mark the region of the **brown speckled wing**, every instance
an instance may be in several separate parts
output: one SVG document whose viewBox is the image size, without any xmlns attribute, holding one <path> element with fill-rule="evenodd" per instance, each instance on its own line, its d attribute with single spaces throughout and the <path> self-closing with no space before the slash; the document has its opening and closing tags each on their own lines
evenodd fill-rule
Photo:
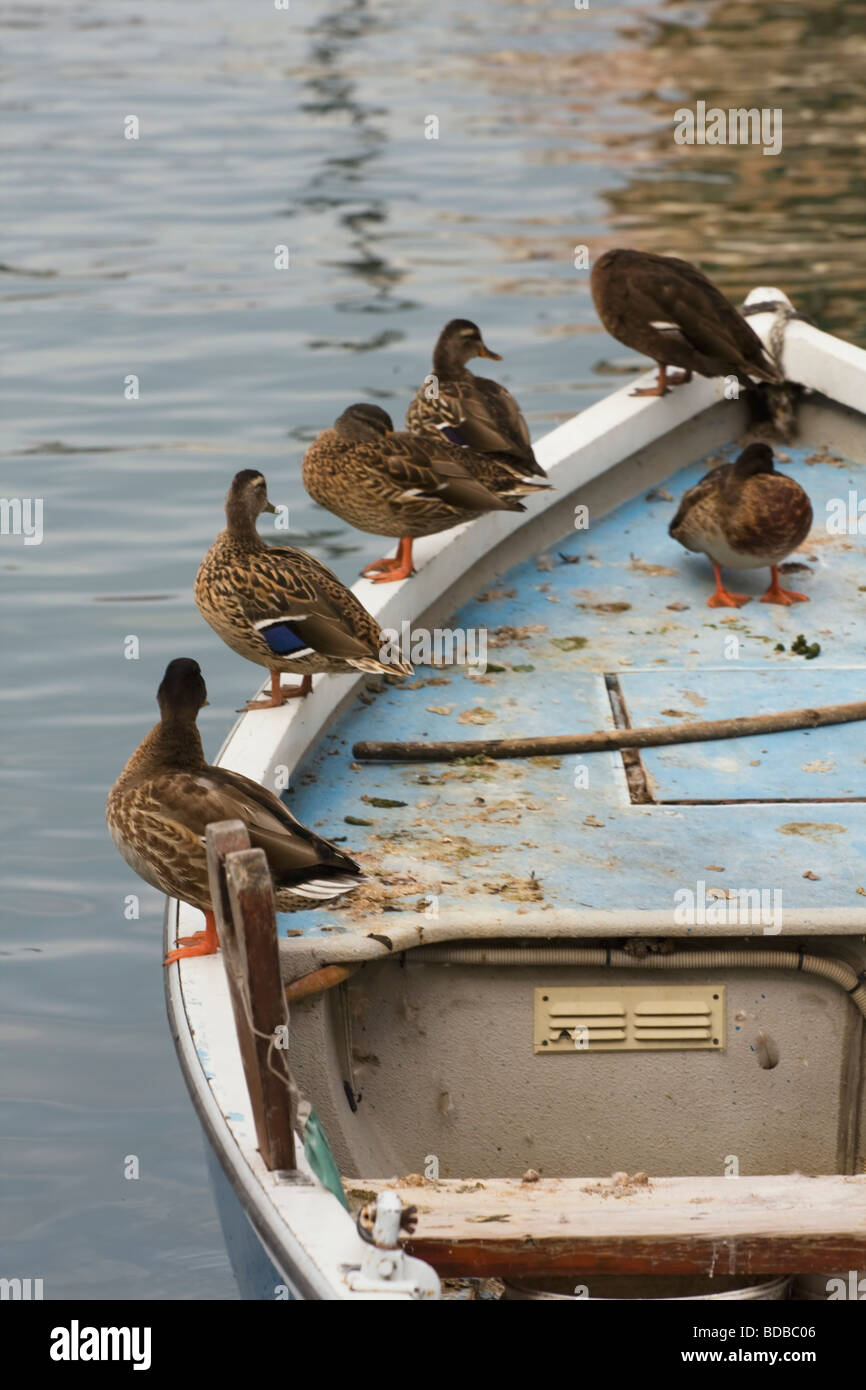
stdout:
<svg viewBox="0 0 866 1390">
<path fill-rule="evenodd" d="M 731 468 L 731 464 L 721 464 L 713 468 L 696 484 L 684 493 L 677 511 L 669 526 L 669 534 L 676 539 L 680 539 L 677 533 L 687 521 L 689 513 L 697 506 L 707 502 L 719 493 L 725 477 Z"/>
<path fill-rule="evenodd" d="M 744 553 L 766 555 L 770 564 L 799 547 L 806 538 L 812 526 L 813 512 L 810 500 L 804 490 L 795 480 L 779 473 L 760 473 L 745 480 L 739 504 L 730 519 L 729 536 L 733 548 Z"/>
<path fill-rule="evenodd" d="M 207 895 L 207 870 L 203 836 L 209 823 L 240 818 L 248 829 L 252 846 L 264 849 L 276 883 L 302 878 L 312 870 L 326 866 L 356 869 L 355 861 L 299 823 L 273 794 L 240 774 L 210 766 L 199 773 L 170 772 L 156 776 L 137 791 L 146 797 L 146 802 L 139 801 L 136 817 L 138 843 L 146 833 L 149 858 L 166 880 L 165 891 L 171 891 L 182 877 L 185 891 L 177 893 L 189 901 L 193 885 L 200 894 Z"/>
<path fill-rule="evenodd" d="M 447 503 L 461 512 L 483 512 L 503 509 L 506 505 L 466 468 L 463 457 L 464 451 L 442 439 L 425 436 L 423 440 L 408 433 L 400 433 L 388 437 L 383 444 L 383 463 L 392 477 L 399 477 L 402 492 L 413 489 Z"/>
<path fill-rule="evenodd" d="M 407 428 L 414 433 L 430 436 L 441 435 L 443 425 L 458 433 L 463 444 L 482 453 L 496 453 L 515 456 L 523 462 L 527 472 L 547 476 L 534 459 L 528 427 L 516 401 L 508 390 L 495 381 L 467 373 L 465 378 L 440 382 L 438 397 L 427 399 L 423 387 L 408 407 L 406 418 Z"/>
<path fill-rule="evenodd" d="M 442 425 L 457 430 L 463 418 L 463 410 L 454 384 L 445 384 L 440 390 L 439 394 L 431 399 L 426 394 L 426 388 L 422 387 L 410 403 L 406 413 L 406 427 L 414 434 L 422 434 L 432 438 L 440 435 Z"/>
<path fill-rule="evenodd" d="M 460 421 L 458 428 L 462 442 L 472 448 L 485 452 L 512 453 L 529 463 L 534 460 L 527 426 L 516 402 L 509 392 L 494 381 L 470 375 L 467 380 L 448 384 L 444 392 L 450 399 L 453 413 Z"/>
<path fill-rule="evenodd" d="M 501 431 L 511 444 L 518 449 L 521 454 L 532 454 L 530 435 L 526 420 L 515 399 L 508 389 L 495 380 L 476 376 L 473 383 L 477 394 L 483 401 L 491 418 L 495 420 Z"/>
<path fill-rule="evenodd" d="M 273 546 L 254 551 L 231 575 L 234 593 L 246 619 L 252 624 L 288 618 L 300 621 L 299 633 L 313 649 L 325 655 L 342 659 L 363 659 L 376 656 L 380 645 L 378 626 L 357 599 L 333 573 L 313 557 L 293 548 Z"/>
</svg>

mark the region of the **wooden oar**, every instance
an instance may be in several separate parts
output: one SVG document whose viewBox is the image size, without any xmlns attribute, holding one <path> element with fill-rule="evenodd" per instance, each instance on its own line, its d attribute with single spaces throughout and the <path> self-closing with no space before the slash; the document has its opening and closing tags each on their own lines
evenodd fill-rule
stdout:
<svg viewBox="0 0 866 1390">
<path fill-rule="evenodd" d="M 364 741 L 353 745 L 353 756 L 359 760 L 382 761 L 442 761 L 481 756 L 493 759 L 520 758 L 671 745 L 766 734 L 838 724 L 866 719 L 866 701 L 846 704 L 708 721 L 704 720 L 669 726 L 606 730 L 580 735 L 432 742 Z"/>
</svg>

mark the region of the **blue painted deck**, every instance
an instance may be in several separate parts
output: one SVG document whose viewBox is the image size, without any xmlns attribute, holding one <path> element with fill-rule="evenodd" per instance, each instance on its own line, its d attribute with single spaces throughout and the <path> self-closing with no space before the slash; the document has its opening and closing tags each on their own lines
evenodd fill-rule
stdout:
<svg viewBox="0 0 866 1390">
<path fill-rule="evenodd" d="M 537 906 L 670 909 L 677 889 L 703 880 L 711 887 L 780 889 L 785 908 L 866 907 L 866 806 L 849 799 L 866 796 L 866 726 L 862 724 L 645 751 L 642 761 L 657 805 L 631 804 L 619 753 L 470 765 L 352 765 L 351 743 L 364 738 L 444 739 L 566 733 L 614 726 L 605 673 L 617 675 L 633 724 L 668 724 L 684 717 L 713 718 L 864 698 L 866 573 L 860 536 L 827 534 L 827 502 L 864 488 L 865 466 L 819 451 L 790 448 L 780 466 L 807 487 L 816 514 L 813 533 L 793 560 L 809 568 L 783 577 L 786 586 L 808 592 L 812 602 L 786 609 L 754 602 L 739 610 L 710 610 L 711 567 L 669 538 L 666 530 L 681 494 L 720 458 L 737 457 L 734 445 L 683 470 L 648 498 L 640 495 L 548 551 L 554 567 L 534 556 L 500 577 L 456 614 L 451 626 L 487 630 L 489 671 L 480 679 L 460 670 L 416 669 L 416 678 L 358 702 L 296 776 L 287 802 L 303 820 L 344 843 L 377 877 L 376 893 L 340 911 L 297 914 L 280 920 L 291 933 L 360 928 L 376 910 L 415 910 L 421 893 L 437 894 L 440 909 L 481 907 L 519 914 Z M 770 581 L 767 570 L 730 576 L 731 586 L 759 597 Z M 790 652 L 799 633 L 822 648 L 813 661 Z M 372 806 L 365 796 L 406 803 L 392 808 Z"/>
</svg>

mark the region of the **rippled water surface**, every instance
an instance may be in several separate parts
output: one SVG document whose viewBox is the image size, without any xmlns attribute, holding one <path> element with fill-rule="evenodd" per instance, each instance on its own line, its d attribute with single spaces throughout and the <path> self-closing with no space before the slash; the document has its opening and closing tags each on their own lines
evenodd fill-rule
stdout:
<svg viewBox="0 0 866 1390">
<path fill-rule="evenodd" d="M 758 284 L 779 284 L 823 326 L 863 343 L 866 150 L 862 87 L 866 42 L 858 3 L 597 3 L 578 13 L 563 0 L 293 2 L 288 14 L 248 0 L 147 0 L 135 7 L 100 1 L 77 5 L 0 4 L 4 369 L 0 478 L 1 495 L 44 498 L 44 543 L 0 536 L 3 601 L 2 833 L 0 1275 L 44 1278 L 46 1297 L 223 1298 L 236 1296 L 205 1177 L 200 1139 L 163 1017 L 159 896 L 133 879 L 109 842 L 102 817 L 107 787 L 155 716 L 154 691 L 167 660 L 184 653 L 201 660 L 212 700 L 201 721 L 209 754 L 260 677 L 203 625 L 190 599 L 195 566 L 221 523 L 221 498 L 235 469 L 252 464 L 266 472 L 273 500 L 290 504 L 293 536 L 349 579 L 381 547 L 310 504 L 298 479 L 304 444 L 352 399 L 377 399 L 398 419 L 426 370 L 437 328 L 455 313 L 478 319 L 537 435 L 599 397 L 633 359 L 599 330 L 573 247 L 631 244 L 695 258 L 734 296 Z M 777 160 L 751 148 L 674 147 L 672 111 L 696 103 L 782 107 L 785 145 Z M 141 920 L 124 920 L 124 895 L 141 891 Z M 125 1156 L 138 1155 L 141 1178 L 123 1179 Z M 290 269 L 273 268 L 277 245 L 289 247 Z M 139 117 L 140 139 L 123 139 L 127 116 Z M 128 375 L 140 378 L 140 399 L 123 398 Z M 439 140 L 424 139 L 427 116 L 439 117 Z M 141 659 L 124 659 L 126 638 L 138 638 Z"/>
</svg>

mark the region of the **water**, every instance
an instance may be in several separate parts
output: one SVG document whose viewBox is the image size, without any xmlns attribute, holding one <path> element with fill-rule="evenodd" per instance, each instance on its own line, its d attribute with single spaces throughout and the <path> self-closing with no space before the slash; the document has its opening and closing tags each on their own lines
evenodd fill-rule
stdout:
<svg viewBox="0 0 866 1390">
<path fill-rule="evenodd" d="M 0 493 L 44 499 L 44 543 L 0 536 L 3 607 L 2 899 L 0 1275 L 44 1278 L 46 1298 L 207 1299 L 236 1297 L 206 1180 L 198 1127 L 174 1058 L 163 1010 L 159 898 L 125 869 L 103 827 L 104 795 L 155 715 L 154 692 L 167 660 L 188 654 L 202 662 L 212 702 L 200 721 L 210 755 L 261 674 L 226 650 L 190 601 L 193 572 L 221 522 L 222 495 L 238 467 L 262 468 L 273 500 L 290 506 L 293 537 L 350 579 L 382 547 L 309 504 L 298 478 L 305 443 L 353 399 L 376 399 L 398 419 L 426 370 L 437 328 L 456 313 L 477 319 L 537 435 L 618 384 L 606 373 L 633 360 L 599 330 L 573 247 L 631 244 L 696 258 L 732 295 L 777 282 L 826 328 L 864 342 L 863 254 L 866 151 L 860 84 L 864 46 L 854 3 L 771 4 L 604 4 L 579 13 L 562 1 L 294 3 L 289 13 L 217 0 L 202 8 L 155 0 L 133 8 L 97 0 L 74 7 L 1 3 L 4 391 Z M 778 161 L 751 149 L 674 148 L 671 112 L 693 102 L 784 107 L 786 141 Z M 140 893 L 140 920 L 124 920 L 126 894 Z M 140 139 L 123 139 L 126 116 L 139 117 Z M 274 270 L 277 245 L 289 246 L 290 269 Z M 426 116 L 439 116 L 439 140 L 424 139 Z M 139 400 L 124 399 L 124 380 L 139 377 Z M 138 1181 L 123 1178 L 128 1155 L 139 1158 Z M 123 656 L 134 636 L 140 659 Z"/>
</svg>

